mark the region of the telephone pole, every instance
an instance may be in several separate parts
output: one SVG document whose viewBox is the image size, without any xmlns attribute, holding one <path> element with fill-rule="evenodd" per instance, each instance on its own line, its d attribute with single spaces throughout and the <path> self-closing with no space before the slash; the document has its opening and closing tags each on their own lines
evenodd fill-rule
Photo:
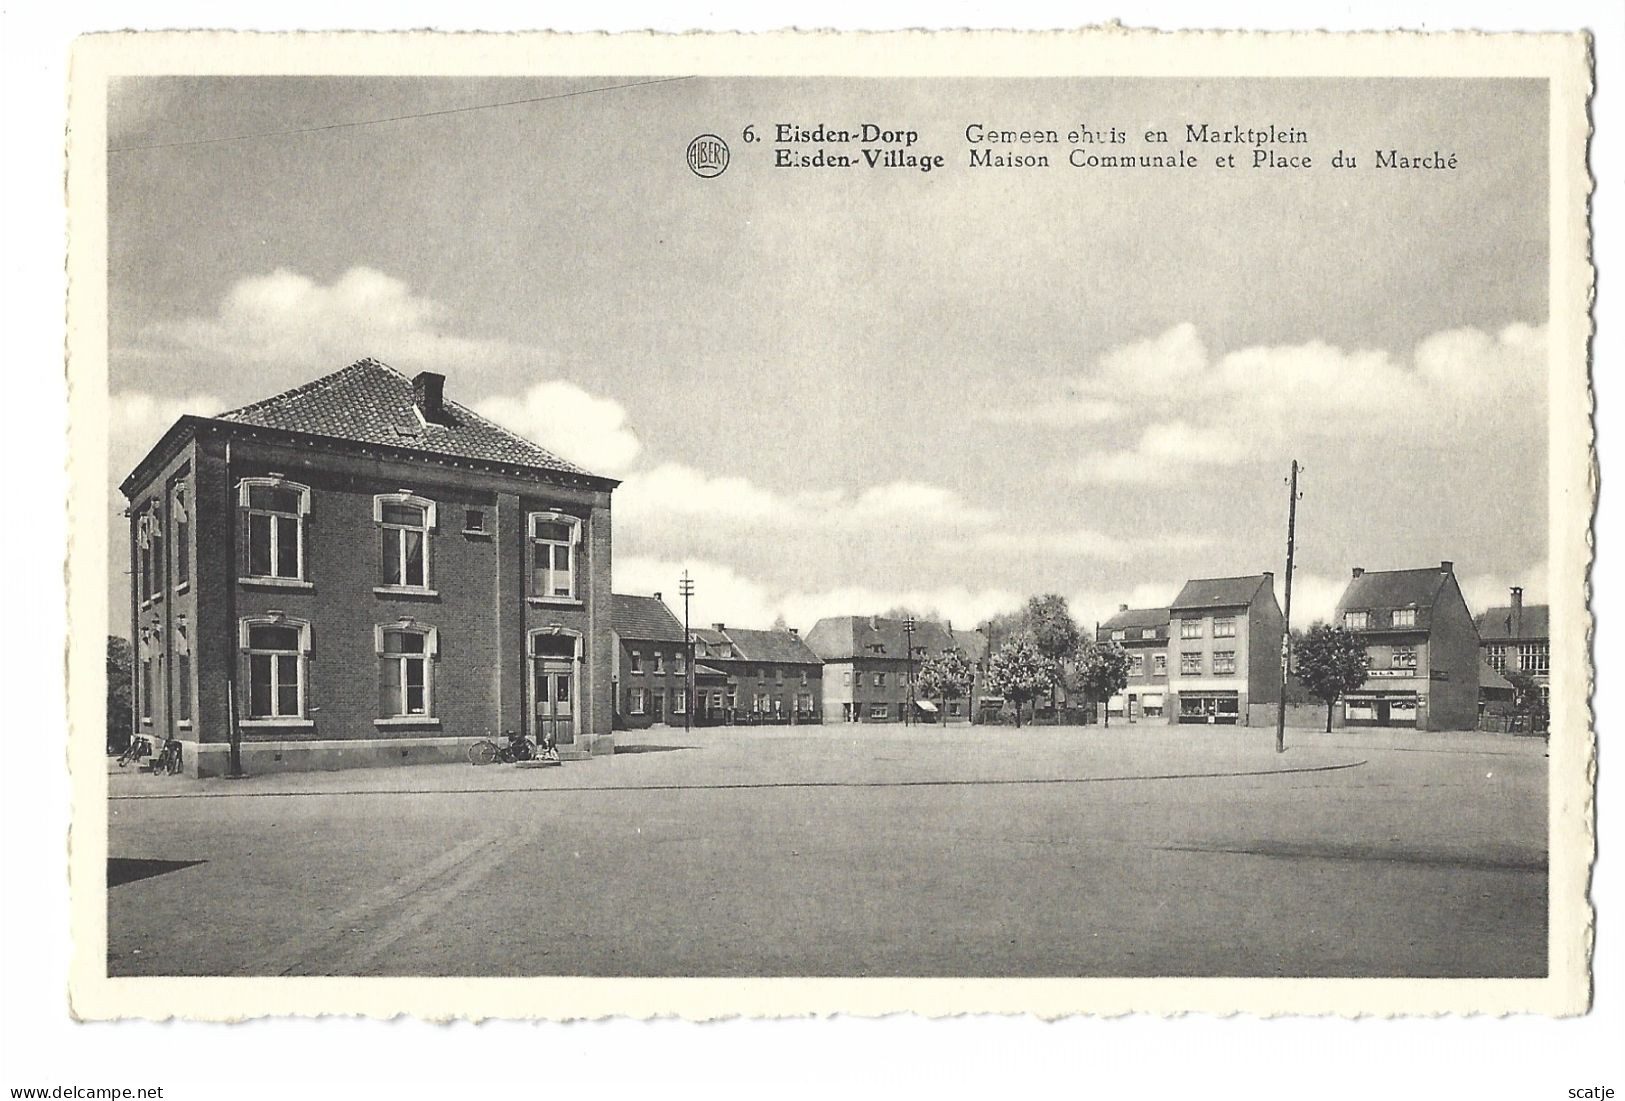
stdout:
<svg viewBox="0 0 1625 1101">
<path fill-rule="evenodd" d="M 1291 630 L 1292 583 L 1294 566 L 1296 505 L 1300 495 L 1298 489 L 1299 462 L 1294 459 L 1291 464 L 1287 548 L 1285 575 L 1284 617 L 1285 625 L 1281 648 L 1281 670 L 1276 737 L 1276 753 L 1284 753 L 1284 735 L 1291 647 Z"/>
<path fill-rule="evenodd" d="M 912 643 L 916 622 L 913 616 L 909 615 L 905 619 L 903 625 L 906 637 L 907 663 L 907 700 L 904 721 L 905 725 L 910 725 L 914 722 L 915 698 L 913 667 L 913 657 L 914 649 Z"/>
<path fill-rule="evenodd" d="M 685 731 L 692 731 L 693 711 L 695 704 L 693 688 L 695 680 L 693 638 L 690 627 L 690 599 L 694 591 L 694 584 L 686 568 L 680 580 L 679 590 L 684 602 L 685 660 L 685 705 L 684 709 Z"/>
</svg>

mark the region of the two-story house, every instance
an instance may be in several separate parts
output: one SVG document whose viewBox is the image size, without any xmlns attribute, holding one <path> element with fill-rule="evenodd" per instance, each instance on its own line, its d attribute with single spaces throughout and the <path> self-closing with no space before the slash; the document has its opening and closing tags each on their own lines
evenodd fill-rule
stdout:
<svg viewBox="0 0 1625 1101">
<path fill-rule="evenodd" d="M 684 725 L 689 707 L 688 654 L 683 625 L 664 602 L 661 592 L 649 597 L 624 594 L 613 594 L 613 628 L 616 638 L 614 677 L 617 727 L 644 728 L 655 724 Z"/>
<path fill-rule="evenodd" d="M 1109 716 L 1125 718 L 1128 722 L 1148 721 L 1166 722 L 1168 684 L 1170 608 L 1132 609 L 1124 603 L 1117 613 L 1097 628 L 1096 642 L 1110 642 L 1122 647 L 1127 654 L 1129 663 L 1127 687 L 1107 702 Z"/>
<path fill-rule="evenodd" d="M 185 770 L 192 776 L 460 759 L 471 741 L 509 729 L 556 739 L 564 756 L 611 750 L 613 636 L 610 627 L 610 499 L 617 482 L 587 472 L 443 397 L 443 376 L 426 371 L 411 379 L 370 358 L 282 394 L 214 417 L 180 417 L 123 483 L 131 532 L 131 629 L 138 656 L 134 734 L 151 742 L 179 741 Z"/>
<path fill-rule="evenodd" d="M 823 662 L 823 715 L 826 721 L 881 723 L 902 722 L 908 717 L 920 721 L 939 721 L 938 704 L 917 691 L 920 664 L 933 655 L 957 650 L 975 666 L 978 648 L 959 642 L 950 626 L 917 619 L 911 635 L 904 620 L 874 616 L 842 616 L 821 618 L 807 634 L 806 642 Z M 909 699 L 914 701 L 915 715 L 907 716 Z M 908 678 L 916 677 L 913 692 Z M 974 687 L 966 699 L 974 699 Z"/>
<path fill-rule="evenodd" d="M 1273 573 L 1267 572 L 1253 576 L 1188 580 L 1168 609 L 1168 676 L 1165 708 L 1170 722 L 1255 725 L 1273 722 L 1280 695 L 1281 650 L 1286 624 L 1273 590 Z"/>
<path fill-rule="evenodd" d="M 1543 699 L 1549 699 L 1551 643 L 1549 605 L 1524 605 L 1522 587 L 1510 587 L 1510 605 L 1491 607 L 1477 619 L 1476 624 L 1480 638 L 1481 655 L 1488 666 L 1499 674 L 1512 670 L 1529 674 L 1538 686 Z"/>
<path fill-rule="evenodd" d="M 748 630 L 715 623 L 709 628 L 695 629 L 695 704 L 697 720 L 704 724 L 820 723 L 823 664 L 794 627 L 781 630 Z"/>
<path fill-rule="evenodd" d="M 1339 723 L 1345 726 L 1398 726 L 1429 730 L 1471 729 L 1475 726 L 1481 677 L 1478 633 L 1453 572 L 1453 563 L 1444 560 L 1437 568 L 1368 572 L 1356 566 L 1336 608 L 1336 622 L 1358 634 L 1366 645 L 1370 663 L 1367 679 L 1360 689 L 1346 694 Z"/>
</svg>

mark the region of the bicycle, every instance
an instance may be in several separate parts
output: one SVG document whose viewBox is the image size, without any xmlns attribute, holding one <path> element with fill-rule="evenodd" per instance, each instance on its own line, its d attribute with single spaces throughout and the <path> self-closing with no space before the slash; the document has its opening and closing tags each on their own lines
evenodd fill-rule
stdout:
<svg viewBox="0 0 1625 1101">
<path fill-rule="evenodd" d="M 183 766 L 182 747 L 180 741 L 171 739 L 166 742 L 153 765 L 153 771 L 157 773 L 161 772 L 170 775 L 178 775 L 182 770 Z"/>
<path fill-rule="evenodd" d="M 118 757 L 118 765 L 121 769 L 133 762 L 138 761 L 151 755 L 151 745 L 146 739 L 138 737 L 132 737 L 129 743 Z"/>
<path fill-rule="evenodd" d="M 478 766 L 496 763 L 513 763 L 532 760 L 536 757 L 536 747 L 527 737 L 516 732 L 507 732 L 507 745 L 499 745 L 488 736 L 473 743 L 467 752 L 470 764 Z"/>
</svg>

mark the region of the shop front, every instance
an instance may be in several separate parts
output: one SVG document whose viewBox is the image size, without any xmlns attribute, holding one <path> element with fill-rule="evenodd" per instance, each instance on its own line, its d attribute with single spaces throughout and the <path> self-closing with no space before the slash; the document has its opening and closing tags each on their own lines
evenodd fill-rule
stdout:
<svg viewBox="0 0 1625 1101">
<path fill-rule="evenodd" d="M 1346 726 L 1419 728 L 1422 702 L 1417 691 L 1352 692 L 1345 699 L 1344 721 Z"/>
<path fill-rule="evenodd" d="M 1239 692 L 1235 690 L 1182 691 L 1178 696 L 1177 721 L 1182 724 L 1204 723 L 1212 725 L 1237 724 L 1240 720 Z"/>
</svg>

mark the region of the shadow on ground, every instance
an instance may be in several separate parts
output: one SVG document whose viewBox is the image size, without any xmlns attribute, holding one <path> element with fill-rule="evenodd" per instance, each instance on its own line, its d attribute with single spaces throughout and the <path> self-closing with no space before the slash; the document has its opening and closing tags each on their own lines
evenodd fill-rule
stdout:
<svg viewBox="0 0 1625 1101">
<path fill-rule="evenodd" d="M 137 859 L 110 857 L 108 861 L 107 886 L 111 888 L 191 867 L 206 862 L 201 860 L 184 860 Z"/>
<path fill-rule="evenodd" d="M 615 745 L 614 755 L 654 753 L 699 749 L 699 746 L 679 745 L 643 744 Z"/>
</svg>

